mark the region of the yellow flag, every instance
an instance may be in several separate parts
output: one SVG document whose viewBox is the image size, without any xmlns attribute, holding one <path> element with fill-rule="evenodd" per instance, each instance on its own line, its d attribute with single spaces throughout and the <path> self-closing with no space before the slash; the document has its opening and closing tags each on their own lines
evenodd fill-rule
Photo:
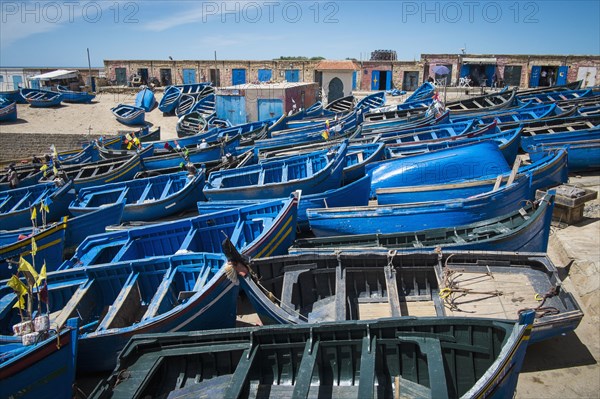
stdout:
<svg viewBox="0 0 600 399">
<path fill-rule="evenodd" d="M 127 149 L 130 150 L 132 148 L 133 144 L 131 141 L 130 141 L 127 146 Z"/>
<path fill-rule="evenodd" d="M 36 220 L 37 216 L 37 212 L 35 207 L 33 207 L 31 214 L 31 220 Z"/>
<path fill-rule="evenodd" d="M 56 167 L 57 166 L 53 166 L 53 173 L 56 178 L 58 174 L 58 171 Z"/>
<path fill-rule="evenodd" d="M 30 263 L 26 261 L 23 257 L 20 257 L 19 262 L 18 271 L 21 271 L 25 276 L 30 286 L 34 286 L 36 283 L 38 278 L 38 274 Z"/>
<path fill-rule="evenodd" d="M 35 256 L 37 253 L 37 245 L 33 236 L 32 235 L 31 242 L 31 252 L 32 256 Z"/>
<path fill-rule="evenodd" d="M 45 164 L 41 166 L 40 169 L 43 173 L 43 176 L 46 177 L 47 175 L 47 173 L 48 165 Z"/>
<path fill-rule="evenodd" d="M 38 287 L 47 277 L 46 268 L 46 263 L 44 260 L 44 262 L 41 269 L 37 279 L 37 283 Z"/>
<path fill-rule="evenodd" d="M 14 275 L 8 280 L 7 285 L 8 286 L 13 289 L 13 290 L 17 296 L 21 297 L 27 293 L 27 287 L 23 283 L 18 277 Z"/>
<path fill-rule="evenodd" d="M 324 130 L 321 135 L 325 140 L 329 140 L 329 134 L 327 130 Z"/>
<path fill-rule="evenodd" d="M 25 309 L 25 300 L 24 296 L 17 296 L 17 301 L 13 306 L 13 308 Z"/>
</svg>

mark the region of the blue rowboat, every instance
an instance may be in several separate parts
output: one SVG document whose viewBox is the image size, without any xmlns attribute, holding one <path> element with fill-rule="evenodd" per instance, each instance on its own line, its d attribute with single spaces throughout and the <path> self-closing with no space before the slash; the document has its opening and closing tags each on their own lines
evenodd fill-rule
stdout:
<svg viewBox="0 0 600 399">
<path fill-rule="evenodd" d="M 488 141 L 495 143 L 499 148 L 506 161 L 511 164 L 515 161 L 520 145 L 520 141 L 522 130 L 521 128 L 515 128 L 491 134 L 491 133 L 481 135 L 471 136 L 466 135 L 460 136 L 454 139 L 438 141 L 431 143 L 404 144 L 388 148 L 389 155 L 393 158 L 412 156 L 418 154 L 438 151 L 444 149 Z"/>
<path fill-rule="evenodd" d="M 132 146 L 127 146 L 123 149 L 110 149 L 100 145 L 96 145 L 96 150 L 101 160 L 106 161 L 113 161 L 127 159 L 132 157 L 138 155 L 144 160 L 145 160 L 154 155 L 154 146 L 140 144 L 139 148 L 132 143 Z"/>
<path fill-rule="evenodd" d="M 141 333 L 155 333 L 231 327 L 235 326 L 236 306 L 239 285 L 227 277 L 230 267 L 226 267 L 226 259 L 222 254 L 198 253 L 120 262 L 112 264 L 52 273 L 48 275 L 48 292 L 51 315 L 51 324 L 61 327 L 72 314 L 76 314 L 81 320 L 77 361 L 78 374 L 113 370 L 118 353 L 133 335 Z M 7 286 L 0 289 L 0 316 L 0 328 L 5 331 L 12 320 L 18 317 L 18 312 L 10 308 L 17 298 Z"/>
<path fill-rule="evenodd" d="M 78 190 L 89 187 L 129 180 L 133 179 L 136 174 L 143 169 L 143 163 L 142 159 L 149 152 L 154 149 L 149 146 L 127 159 L 116 160 L 112 161 L 101 161 L 96 163 L 85 165 L 68 165 L 60 168 L 59 173 L 66 175 L 68 179 L 73 181 L 74 188 Z M 53 172 L 48 174 L 43 180 L 50 181 L 56 178 Z"/>
<path fill-rule="evenodd" d="M 600 138 L 598 138 L 600 131 L 593 134 L 594 138 L 577 140 L 569 139 L 554 142 L 550 141 L 528 146 L 527 150 L 532 161 L 536 161 L 545 157 L 550 152 L 562 149 L 566 149 L 568 153 L 568 170 L 572 172 L 596 170 L 600 167 Z"/>
<path fill-rule="evenodd" d="M 555 117 L 560 114 L 561 111 L 557 108 L 556 104 L 547 104 L 543 105 L 538 105 L 534 107 L 525 107 L 517 109 L 510 109 L 492 112 L 474 113 L 466 115 L 452 116 L 451 119 L 454 122 L 468 121 L 474 119 L 476 120 L 478 124 L 487 124 L 497 120 L 500 123 L 510 123 L 530 121 L 534 121 L 539 119 Z"/>
<path fill-rule="evenodd" d="M 151 112 L 156 104 L 156 102 L 154 94 L 148 87 L 144 87 L 141 91 L 136 94 L 135 102 L 135 106 L 142 109 L 147 112 Z"/>
<path fill-rule="evenodd" d="M 297 216 L 298 198 L 294 197 L 283 200 L 275 200 L 201 216 L 91 236 L 79 245 L 73 257 L 62 264 L 59 270 L 140 259 L 156 256 L 165 256 L 190 252 L 207 252 L 222 253 L 222 241 L 225 234 L 230 237 L 235 246 L 247 256 L 260 257 L 286 253 L 295 238 L 295 228 Z"/>
<path fill-rule="evenodd" d="M 62 94 L 64 102 L 75 103 L 90 103 L 96 96 L 96 94 L 86 92 L 78 91 L 73 91 L 68 88 L 64 86 L 59 85 L 57 88 L 58 92 Z"/>
<path fill-rule="evenodd" d="M 63 98 L 62 94 L 60 93 L 47 90 L 33 89 L 20 89 L 21 94 L 30 105 L 32 107 L 51 107 L 59 105 L 62 102 Z"/>
<path fill-rule="evenodd" d="M 4 100 L 0 100 L 0 122 L 11 122 L 17 120 L 17 109 L 16 102 L 11 102 Z"/>
<path fill-rule="evenodd" d="M 177 106 L 182 93 L 181 89 L 176 86 L 168 86 L 164 91 L 163 97 L 161 99 L 158 105 L 159 110 L 164 113 L 170 113 L 174 111 Z"/>
<path fill-rule="evenodd" d="M 454 147 L 407 157 L 383 161 L 367 165 L 366 172 L 372 176 L 371 191 L 371 196 L 375 197 L 375 190 L 381 188 L 439 184 L 470 179 L 476 179 L 482 176 L 489 176 L 494 177 L 503 173 L 510 172 L 510 167 L 496 144 L 489 141 L 469 145 Z"/>
<path fill-rule="evenodd" d="M 446 111 L 440 114 L 433 112 L 426 111 L 418 113 L 412 114 L 405 117 L 388 120 L 370 122 L 366 122 L 361 125 L 361 132 L 365 135 L 371 135 L 387 133 L 390 134 L 399 134 L 405 131 L 409 131 L 413 129 L 428 127 L 433 127 L 444 124 L 450 124 L 450 111 Z"/>
<path fill-rule="evenodd" d="M 183 148 L 180 150 L 173 148 L 159 150 L 155 150 L 155 155 L 144 159 L 144 165 L 146 170 L 155 170 L 176 167 L 182 163 L 191 162 L 195 164 L 208 163 L 213 163 L 221 160 L 222 156 L 228 153 L 232 154 L 236 154 L 236 148 L 240 145 L 241 135 L 230 137 L 226 140 L 209 145 L 204 148 L 193 146 L 190 148 Z"/>
<path fill-rule="evenodd" d="M 505 184 L 510 178 L 510 172 L 505 172 L 499 175 L 492 175 L 463 179 L 441 184 L 423 184 L 411 186 L 380 188 L 375 191 L 379 205 L 401 204 L 432 201 L 439 201 L 457 198 L 465 198 L 487 192 L 493 189 L 498 182 Z M 518 174 L 530 174 L 532 192 L 568 182 L 567 155 L 566 150 L 556 152 L 549 153 L 544 157 L 531 164 L 521 166 L 518 170 Z M 501 182 L 497 179 L 501 177 Z"/>
<path fill-rule="evenodd" d="M 70 204 L 69 211 L 74 215 L 82 215 L 92 212 L 110 204 L 125 202 L 124 212 L 122 218 L 122 222 L 137 221 L 153 221 L 194 208 L 198 200 L 204 198 L 202 191 L 205 180 L 204 172 L 202 171 L 191 177 L 185 172 L 159 176 L 143 179 L 138 179 L 117 183 L 87 188 L 80 190 L 76 199 Z"/>
<path fill-rule="evenodd" d="M 17 165 L 15 168 L 17 175 L 19 179 L 19 184 L 17 188 L 22 188 L 31 186 L 37 184 L 39 180 L 43 175 L 43 171 L 40 171 L 39 166 L 24 166 Z M 5 191 L 10 189 L 7 170 L 4 170 L 0 175 L 0 192 Z"/>
<path fill-rule="evenodd" d="M 137 399 L 149 396 L 164 397 L 209 397 L 232 398 L 240 397 L 291 398 L 333 397 L 338 398 L 476 397 L 505 398 L 514 396 L 518 375 L 524 360 L 535 312 L 527 312 L 516 322 L 497 319 L 431 318 L 326 323 L 314 326 L 269 326 L 187 334 L 152 335 L 134 338 L 124 349 L 114 372 L 107 380 L 100 383 L 92 394 L 92 398 L 124 397 Z M 191 376 L 200 368 L 203 372 L 195 378 L 177 378 L 181 375 Z M 461 365 L 451 372 L 439 365 Z M 318 383 L 311 383 L 314 373 L 321 374 Z M 156 370 L 180 370 L 181 374 L 160 372 Z M 467 365 L 466 359 L 479 359 Z"/>
<path fill-rule="evenodd" d="M 58 159 L 61 165 L 65 165 L 82 164 L 94 162 L 98 161 L 100 158 L 96 145 L 93 144 L 95 143 L 91 143 L 86 145 L 81 149 L 59 152 L 58 155 Z"/>
<path fill-rule="evenodd" d="M 447 137 L 446 138 L 458 136 L 474 131 L 475 121 L 464 122 L 443 124 L 434 124 L 416 128 L 410 127 L 406 127 L 402 125 L 381 128 L 371 131 L 365 130 L 364 124 L 361 130 L 361 137 L 377 137 L 379 141 L 390 143 L 397 143 L 430 140 Z"/>
<path fill-rule="evenodd" d="M 297 227 L 299 231 L 309 231 L 308 219 L 306 213 L 306 209 L 319 208 L 338 207 L 361 206 L 367 206 L 369 201 L 370 177 L 367 175 L 349 184 L 336 189 L 328 190 L 322 193 L 307 195 L 302 195 L 298 204 Z M 203 215 L 224 210 L 234 209 L 254 204 L 259 204 L 265 200 L 235 200 L 213 201 L 199 201 L 197 204 L 199 214 Z"/>
<path fill-rule="evenodd" d="M 131 105 L 125 104 L 120 104 L 115 107 L 110 109 L 115 116 L 118 121 L 126 125 L 143 125 L 145 122 L 145 109 Z"/>
<path fill-rule="evenodd" d="M 554 204 L 554 194 L 547 194 L 536 204 L 531 203 L 510 214 L 463 226 L 454 226 L 450 228 L 424 230 L 405 233 L 350 235 L 319 238 L 298 239 L 290 250 L 290 254 L 310 253 L 329 253 L 333 251 L 348 253 L 399 251 L 397 252 L 422 252 L 440 250 L 444 251 L 453 250 L 507 251 L 516 252 L 536 252 L 543 253 L 547 251 Z"/>
<path fill-rule="evenodd" d="M 307 210 L 310 228 L 317 237 L 351 234 L 396 233 L 409 232 L 434 228 L 444 228 L 465 225 L 500 216 L 513 212 L 522 206 L 522 202 L 533 198 L 530 182 L 530 176 L 525 175 L 517 178 L 513 182 L 498 189 L 467 198 L 461 198 L 442 201 L 433 201 L 393 205 L 381 205 L 349 208 L 311 209 Z"/>
<path fill-rule="evenodd" d="M 176 108 L 175 113 L 176 117 L 181 117 L 191 111 L 197 100 L 197 96 L 190 94 L 182 94 L 179 100 L 179 103 Z"/>
<path fill-rule="evenodd" d="M 0 279 L 10 278 L 11 271 L 7 260 L 17 261 L 21 255 L 32 264 L 31 251 L 31 243 L 33 238 L 37 246 L 36 258 L 39 266 L 42 262 L 46 263 L 48 272 L 53 271 L 60 265 L 65 257 L 70 257 L 81 242 L 89 235 L 104 233 L 106 226 L 119 224 L 123 215 L 124 203 L 116 204 L 102 207 L 95 211 L 75 217 L 63 217 L 59 222 L 33 234 L 32 228 L 27 228 L 0 234 Z M 14 274 L 16 267 L 14 263 L 11 270 Z"/>
<path fill-rule="evenodd" d="M 591 89 L 581 89 L 579 90 L 566 90 L 520 95 L 517 92 L 517 100 L 521 102 L 527 102 L 529 101 L 537 103 L 545 103 L 578 99 L 581 98 L 586 98 L 595 95 Z"/>
<path fill-rule="evenodd" d="M 73 386 L 75 379 L 78 342 L 77 336 L 78 326 L 77 317 L 67 321 L 65 328 L 60 329 L 60 333 L 52 333 L 34 345 L 24 346 L 21 342 L 21 337 L 5 336 L 0 336 L 0 391 L 6 398 L 24 398 L 29 399 L 49 397 L 62 398 L 72 398 Z"/>
<path fill-rule="evenodd" d="M 342 173 L 348 145 L 345 141 L 337 148 L 330 150 L 323 150 L 308 154 L 294 156 L 283 160 L 265 161 L 257 165 L 248 166 L 236 169 L 219 171 L 211 173 L 203 191 L 208 200 L 257 199 L 279 198 L 284 197 L 296 190 L 302 190 L 303 194 L 314 194 L 340 187 L 342 179 Z"/>
<path fill-rule="evenodd" d="M 5 191 L 0 193 L 0 226 L 5 230 L 14 230 L 26 227 L 31 226 L 32 222 L 31 217 L 31 207 L 37 207 L 36 213 L 37 217 L 36 222 L 37 227 L 43 224 L 41 213 L 39 208 L 42 203 L 48 205 L 49 211 L 46 217 L 47 222 L 59 221 L 61 217 L 67 214 L 68 209 L 68 205 L 74 198 L 74 193 L 72 192 L 73 184 L 69 182 L 58 188 L 54 183 L 37 184 L 37 185 Z"/>
<path fill-rule="evenodd" d="M 471 320 L 494 317 L 516 320 L 522 312 L 539 308 L 540 302 L 536 299 L 546 294 L 544 308 L 558 311 L 535 319 L 530 342 L 539 342 L 574 330 L 582 319 L 583 313 L 572 295 L 563 288 L 555 267 L 544 254 L 480 251 L 446 251 L 438 253 L 341 253 L 292 255 L 253 260 L 248 267 L 253 271 L 240 278 L 240 284 L 263 324 L 301 324 L 389 317 L 404 318 L 430 316 L 443 320 L 447 317 L 467 317 Z"/>
<path fill-rule="evenodd" d="M 5 100 L 9 102 L 15 102 L 18 104 L 27 104 L 27 102 L 23 97 L 20 92 L 20 90 L 14 90 L 10 91 L 0 91 L 0 100 Z"/>
<path fill-rule="evenodd" d="M 433 84 L 429 82 L 425 82 L 414 91 L 411 95 L 407 97 L 403 104 L 424 100 L 431 98 L 435 92 L 436 88 Z"/>
<path fill-rule="evenodd" d="M 372 109 L 378 108 L 383 106 L 386 102 L 385 95 L 385 91 L 381 91 L 369 95 L 358 101 L 354 109 L 357 110 L 361 110 L 366 113 Z"/>
<path fill-rule="evenodd" d="M 160 140 L 161 132 L 160 126 L 152 130 L 150 130 L 149 126 L 144 126 L 137 130 L 107 140 L 101 139 L 97 140 L 97 144 L 105 148 L 118 150 L 119 149 L 128 149 L 129 145 L 134 136 L 138 138 L 140 142 L 145 143 Z"/>
</svg>

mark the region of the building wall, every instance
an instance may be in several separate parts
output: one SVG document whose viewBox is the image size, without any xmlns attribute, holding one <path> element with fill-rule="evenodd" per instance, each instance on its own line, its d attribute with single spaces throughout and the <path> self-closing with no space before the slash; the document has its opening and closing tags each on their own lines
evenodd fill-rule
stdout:
<svg viewBox="0 0 600 399">
<path fill-rule="evenodd" d="M 322 72 L 322 80 L 324 95 L 324 100 L 328 99 L 329 91 L 329 85 L 332 79 L 337 77 L 342 81 L 343 85 L 343 96 L 348 96 L 352 94 L 352 81 L 353 71 L 343 70 L 345 71 L 334 71 L 328 70 Z"/>
</svg>

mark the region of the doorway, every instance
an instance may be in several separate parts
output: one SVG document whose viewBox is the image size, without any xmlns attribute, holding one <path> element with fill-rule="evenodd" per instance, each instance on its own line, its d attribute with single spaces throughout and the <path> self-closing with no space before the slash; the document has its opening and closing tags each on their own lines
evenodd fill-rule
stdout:
<svg viewBox="0 0 600 399">
<path fill-rule="evenodd" d="M 164 86 L 172 85 L 172 78 L 171 69 L 164 68 L 166 69 L 160 69 L 160 77 L 161 85 Z"/>
<path fill-rule="evenodd" d="M 402 86 L 402 90 L 409 91 L 414 91 L 417 89 L 419 80 L 419 72 L 417 71 L 405 71 L 404 74 L 403 82 Z"/>
<path fill-rule="evenodd" d="M 331 102 L 340 98 L 344 97 L 344 88 L 343 83 L 339 78 L 335 77 L 329 82 L 328 89 L 328 103 L 332 103 Z"/>
</svg>

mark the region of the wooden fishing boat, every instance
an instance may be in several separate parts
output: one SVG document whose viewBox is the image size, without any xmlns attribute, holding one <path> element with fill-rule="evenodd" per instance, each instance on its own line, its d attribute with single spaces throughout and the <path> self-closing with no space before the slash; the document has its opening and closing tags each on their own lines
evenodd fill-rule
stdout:
<svg viewBox="0 0 600 399">
<path fill-rule="evenodd" d="M 143 87 L 140 92 L 136 94 L 135 102 L 135 106 L 142 109 L 147 112 L 151 112 L 156 104 L 155 96 L 153 92 L 147 87 Z"/>
<path fill-rule="evenodd" d="M 369 95 L 358 101 L 354 109 L 358 110 L 362 110 L 362 112 L 367 112 L 374 108 L 378 108 L 384 105 L 386 100 L 385 99 L 385 91 L 381 91 Z"/>
<path fill-rule="evenodd" d="M 542 119 L 555 117 L 562 112 L 556 107 L 556 104 L 543 104 L 530 107 L 531 106 L 526 106 L 516 109 L 511 109 L 479 113 L 475 113 L 463 115 L 454 116 L 450 119 L 454 122 L 468 121 L 475 119 L 477 124 L 487 124 L 496 121 L 499 123 L 520 123 L 524 121 L 533 121 Z"/>
<path fill-rule="evenodd" d="M 0 233 L 0 279 L 7 279 L 16 269 L 16 264 L 21 256 L 32 264 L 31 252 L 32 238 L 37 245 L 36 259 L 46 264 L 47 271 L 55 271 L 65 259 L 71 257 L 77 246 L 89 235 L 104 233 L 107 226 L 119 224 L 123 216 L 124 202 L 102 207 L 92 212 L 75 217 L 63 217 L 60 221 L 39 230 L 34 230 L 30 227 L 22 229 Z M 14 261 L 12 270 L 9 269 L 9 260 Z"/>
<path fill-rule="evenodd" d="M 150 126 L 146 125 L 138 129 L 107 140 L 103 139 L 97 140 L 97 144 L 107 149 L 112 149 L 116 150 L 121 149 L 131 149 L 129 144 L 135 136 L 142 143 L 152 142 L 160 140 L 161 132 L 160 126 L 150 130 Z"/>
<path fill-rule="evenodd" d="M 377 188 L 375 194 L 379 204 L 383 205 L 412 203 L 470 197 L 493 190 L 499 184 L 505 184 L 511 179 L 511 175 L 516 172 L 511 171 L 496 175 L 492 174 L 469 178 L 460 178 L 451 182 L 439 184 L 428 184 L 424 182 L 415 186 L 406 185 L 399 187 Z M 530 164 L 520 166 L 515 175 L 530 175 L 530 181 L 532 192 L 540 189 L 544 189 L 568 182 L 567 154 L 566 150 L 551 151 L 543 157 Z"/>
<path fill-rule="evenodd" d="M 187 171 L 169 175 L 162 175 L 150 178 L 133 180 L 82 189 L 78 193 L 78 197 L 69 205 L 69 211 L 76 216 L 92 212 L 110 204 L 125 202 L 124 212 L 122 218 L 122 222 L 137 221 L 153 221 L 194 208 L 197 201 L 203 199 L 202 189 L 205 181 L 205 172 L 201 171 L 194 176 L 188 176 Z"/>
<path fill-rule="evenodd" d="M 517 95 L 517 101 L 524 102 L 546 103 L 560 101 L 564 101 L 583 98 L 588 97 L 593 95 L 592 89 L 583 89 L 581 90 L 566 90 L 546 92 L 541 93 L 525 94 Z"/>
<path fill-rule="evenodd" d="M 227 277 L 226 258 L 221 254 L 202 253 L 160 257 L 57 272 L 48 275 L 48 293 L 52 325 L 62 326 L 68 318 L 77 315 L 81 320 L 77 361 L 78 374 L 112 370 L 115 366 L 117 354 L 134 334 L 233 327 L 235 323 L 236 307 L 239 286 Z M 0 324 L 3 331 L 19 313 L 10 308 L 17 297 L 0 287 L 0 303 L 2 307 Z"/>
<path fill-rule="evenodd" d="M 546 253 L 548 244 L 554 203 L 554 194 L 547 194 L 538 201 L 525 205 L 517 211 L 502 216 L 463 226 L 459 226 L 443 229 L 430 229 L 406 233 L 376 234 L 353 235 L 318 238 L 297 239 L 290 250 L 290 254 L 308 253 L 328 253 L 335 251 L 342 253 L 381 252 L 396 251 L 400 252 L 464 250 L 531 252 Z"/>
<path fill-rule="evenodd" d="M 16 102 L 10 102 L 6 100 L 0 100 L 0 122 L 11 122 L 17 120 L 17 109 Z"/>
<path fill-rule="evenodd" d="M 475 112 L 475 111 L 484 112 L 499 110 L 513 106 L 516 101 L 516 90 L 511 90 L 498 93 L 489 94 L 477 97 L 454 101 L 449 102 L 445 104 L 445 108 L 450 111 L 452 115 L 456 115 Z M 427 111 L 426 107 L 412 109 L 398 110 L 386 112 L 368 113 L 364 115 L 365 121 L 378 121 L 397 118 L 403 118 L 416 113 L 421 113 Z"/>
<path fill-rule="evenodd" d="M 58 188 L 54 183 L 37 184 L 37 185 L 5 191 L 0 193 L 0 226 L 5 230 L 14 230 L 29 226 L 32 224 L 31 215 L 31 209 L 36 207 L 36 225 L 41 226 L 43 223 L 41 213 L 39 209 L 41 204 L 47 205 L 49 210 L 46 216 L 46 222 L 52 222 L 57 221 L 67 213 L 68 205 L 74 198 L 74 193 L 72 192 L 73 184 L 69 182 Z"/>
<path fill-rule="evenodd" d="M 297 226 L 298 231 L 308 232 L 310 230 L 306 210 L 314 208 L 342 207 L 359 206 L 366 206 L 369 202 L 370 176 L 365 176 L 355 181 L 336 189 L 332 189 L 321 193 L 306 195 L 302 195 L 298 205 Z M 229 200 L 207 201 L 197 201 L 198 214 L 203 215 L 230 209 L 234 209 L 254 204 L 259 204 L 265 200 L 255 199 L 253 200 Z"/>
<path fill-rule="evenodd" d="M 475 123 L 472 119 L 471 121 L 431 126 L 406 131 L 404 130 L 398 133 L 384 133 L 377 135 L 377 141 L 386 143 L 386 148 L 400 147 L 407 145 L 435 143 L 458 140 L 465 137 L 472 138 L 500 132 L 497 128 L 497 124 L 494 122 L 475 129 Z"/>
<path fill-rule="evenodd" d="M 140 259 L 156 256 L 166 256 L 190 252 L 206 252 L 223 253 L 222 241 L 225 235 L 230 237 L 235 246 L 247 256 L 260 257 L 286 253 L 295 238 L 295 229 L 299 199 L 295 196 L 284 200 L 266 201 L 262 203 L 206 215 L 139 227 L 87 237 L 80 245 L 72 258 L 62 264 L 59 270 Z"/>
<path fill-rule="evenodd" d="M 14 167 L 18 177 L 19 181 L 18 188 L 22 188 L 31 186 L 37 184 L 43 173 L 40 169 L 40 165 L 32 166 L 34 165 L 16 165 Z M 4 170 L 0 175 L 0 192 L 5 191 L 10 189 L 10 186 L 8 176 L 8 170 Z"/>
<path fill-rule="evenodd" d="M 568 169 L 570 172 L 594 170 L 600 168 L 600 128 L 596 127 L 587 131 L 560 133 L 554 133 L 523 138 L 522 146 L 529 154 L 532 161 L 536 161 L 544 157 L 547 152 L 565 148 L 568 153 Z"/>
<path fill-rule="evenodd" d="M 534 195 L 532 191 L 528 175 L 518 177 L 512 182 L 495 190 L 490 191 L 467 198 L 457 198 L 441 201 L 433 201 L 393 205 L 374 205 L 365 207 L 316 209 L 308 209 L 307 214 L 312 232 L 318 237 L 352 234 L 399 233 L 435 228 L 444 228 L 465 225 L 501 216 L 512 212 L 520 208 L 523 201 L 533 199 Z"/>
<path fill-rule="evenodd" d="M 77 336 L 78 326 L 78 320 L 74 318 L 67 321 L 66 326 L 58 332 L 46 334 L 42 340 L 32 345 L 26 346 L 21 343 L 21 337 L 0 336 L 0 391 L 6 398 L 25 398 L 34 399 L 47 397 L 70 398 L 73 394 L 73 384 L 75 380 L 78 342 Z"/>
<path fill-rule="evenodd" d="M 141 108 L 132 105 L 124 104 L 120 104 L 115 107 L 110 109 L 115 116 L 118 121 L 126 125 L 141 125 L 145 123 L 145 110 Z"/>
<path fill-rule="evenodd" d="M 186 137 L 195 135 L 199 134 L 207 129 L 208 125 L 208 121 L 204 117 L 201 112 L 197 111 L 191 111 L 181 117 L 178 121 L 176 125 L 176 131 L 178 137 Z"/>
<path fill-rule="evenodd" d="M 155 150 L 153 146 L 149 145 L 144 146 L 142 143 L 139 148 L 135 148 L 137 147 L 132 144 L 131 149 L 127 149 L 128 145 L 123 149 L 110 149 L 103 146 L 96 146 L 96 150 L 98 153 L 100 159 L 106 161 L 114 161 L 119 160 L 128 159 L 134 156 L 138 155 L 144 160 L 154 155 Z"/>
<path fill-rule="evenodd" d="M 582 80 L 571 82 L 566 84 L 566 85 L 539 87 L 527 89 L 522 89 L 515 87 L 518 91 L 517 90 L 517 95 L 522 96 L 530 94 L 533 94 L 549 92 L 569 90 L 579 90 L 583 82 Z"/>
<path fill-rule="evenodd" d="M 163 96 L 158 105 L 159 110 L 164 113 L 170 113 L 174 111 L 178 104 L 181 96 L 182 92 L 180 88 L 176 86 L 169 86 L 165 88 Z"/>
<path fill-rule="evenodd" d="M 362 131 L 364 135 L 372 135 L 386 133 L 395 133 L 407 130 L 450 123 L 450 112 L 448 111 L 436 116 L 435 112 L 430 112 L 426 109 L 424 109 L 406 115 L 406 116 L 390 119 L 375 121 L 369 121 L 365 120 L 362 125 Z"/>
<path fill-rule="evenodd" d="M 370 164 L 366 168 L 366 172 L 372 176 L 371 189 L 372 198 L 375 194 L 375 190 L 381 188 L 440 184 L 462 180 L 475 179 L 485 176 L 494 177 L 503 173 L 510 172 L 510 167 L 496 143 L 486 141 L 469 145 L 453 147 L 432 152 L 401 158 L 386 160 Z"/>
<path fill-rule="evenodd" d="M 335 100 L 329 103 L 324 106 L 324 110 L 333 112 L 335 114 L 340 114 L 347 113 L 354 109 L 356 99 L 353 95 L 349 95 Z"/>
<path fill-rule="evenodd" d="M 158 397 L 289 398 L 424 398 L 475 397 L 504 398 L 513 396 L 529 339 L 534 316 L 533 312 L 527 312 L 516 322 L 495 319 L 433 318 L 325 323 L 315 326 L 267 326 L 259 328 L 249 327 L 229 330 L 198 332 L 187 334 L 149 335 L 135 338 L 124 349 L 113 374 L 97 386 L 91 397 L 95 399 L 125 397 L 131 398 Z"/>
<path fill-rule="evenodd" d="M 197 100 L 197 97 L 193 95 L 189 94 L 182 94 L 180 98 L 179 103 L 176 108 L 175 113 L 177 117 L 180 117 L 190 112 Z"/>
<path fill-rule="evenodd" d="M 388 147 L 388 155 L 393 158 L 413 156 L 419 154 L 438 151 L 443 149 L 473 144 L 473 143 L 486 142 L 490 141 L 497 144 L 502 154 L 508 163 L 512 164 L 515 160 L 519 150 L 522 128 L 514 128 L 492 134 L 487 134 L 479 135 L 474 137 L 466 135 L 457 137 L 449 140 L 443 140 L 430 143 L 418 143 L 414 144 L 406 143 L 392 147 Z"/>
<path fill-rule="evenodd" d="M 136 154 L 127 159 L 108 161 L 102 161 L 86 165 L 70 165 L 59 168 L 59 175 L 66 176 L 68 179 L 73 181 L 73 186 L 77 191 L 83 188 L 129 180 L 133 178 L 137 172 L 141 171 L 143 167 L 142 159 L 153 149 L 150 145 Z M 53 181 L 57 176 L 52 172 L 42 179 L 42 181 Z"/>
<path fill-rule="evenodd" d="M 0 91 L 0 98 L 9 102 L 15 102 L 18 104 L 27 104 L 27 102 L 23 97 L 20 92 L 20 90 L 11 90 L 9 91 Z"/>
<path fill-rule="evenodd" d="M 60 93 L 47 90 L 35 89 L 28 89 L 24 88 L 20 89 L 21 95 L 30 105 L 32 107 L 51 107 L 59 105 L 63 99 L 63 95 Z"/>
<path fill-rule="evenodd" d="M 64 102 L 75 103 L 90 103 L 96 96 L 96 94 L 87 92 L 79 91 L 73 91 L 68 88 L 64 86 L 58 85 L 57 87 L 57 91 L 62 94 Z"/>
<path fill-rule="evenodd" d="M 428 99 L 432 97 L 436 89 L 435 85 L 429 82 L 425 82 L 420 86 L 409 96 L 408 96 L 404 102 L 404 104 L 422 100 Z"/>
<path fill-rule="evenodd" d="M 237 152 L 236 148 L 240 145 L 241 135 L 224 138 L 218 142 L 211 144 L 206 147 L 194 146 L 179 149 L 170 147 L 169 149 L 155 150 L 154 155 L 144 159 L 144 166 L 146 170 L 154 170 L 174 167 L 178 166 L 183 162 L 185 163 L 190 162 L 195 164 L 200 163 L 214 163 L 219 161 L 227 153 L 235 155 Z"/>
<path fill-rule="evenodd" d="M 538 342 L 574 330 L 582 319 L 583 313 L 572 295 L 565 290 L 551 261 L 542 254 L 520 254 L 508 252 L 445 251 L 440 253 L 369 253 L 349 254 L 341 253 L 292 255 L 253 260 L 248 267 L 251 273 L 243 273 L 240 284 L 263 324 L 299 324 L 409 316 L 444 318 L 449 317 L 517 319 L 523 310 L 535 310 L 536 316 L 530 342 Z"/>
<path fill-rule="evenodd" d="M 220 171 L 211 173 L 204 188 L 204 194 L 210 200 L 255 199 L 282 198 L 297 190 L 302 190 L 302 194 L 313 194 L 340 187 L 342 179 L 342 172 L 348 146 L 346 141 L 335 149 L 318 151 L 310 154 L 304 154 L 281 160 L 265 161 L 260 164 L 248 166 L 231 170 Z"/>
</svg>

